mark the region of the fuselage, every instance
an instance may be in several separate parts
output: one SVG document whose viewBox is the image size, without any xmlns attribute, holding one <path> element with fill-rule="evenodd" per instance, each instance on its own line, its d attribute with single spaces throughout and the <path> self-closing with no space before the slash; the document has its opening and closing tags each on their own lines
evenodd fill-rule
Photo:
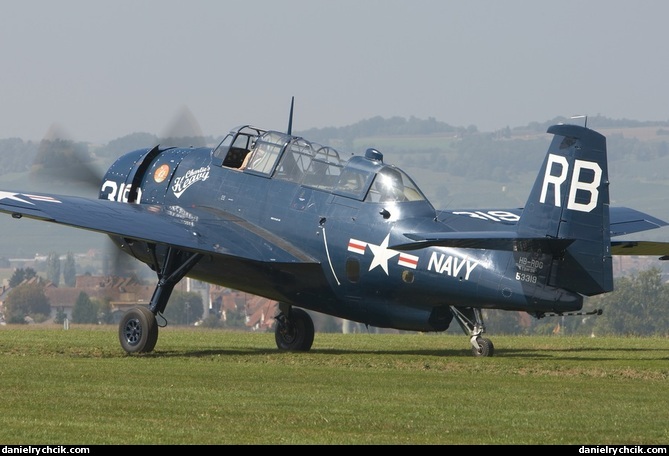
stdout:
<svg viewBox="0 0 669 456">
<path fill-rule="evenodd" d="M 255 230 L 265 238 L 268 246 L 296 251 L 310 262 L 284 262 L 258 261 L 238 256 L 204 256 L 187 276 L 324 313 L 376 326 L 419 331 L 439 331 L 447 329 L 452 319 L 450 306 L 466 308 L 471 306 L 542 313 L 580 310 L 583 301 L 579 294 L 546 285 L 550 271 L 550 256 L 541 253 L 531 257 L 511 251 L 433 247 L 404 250 L 391 247 L 408 243 L 407 233 L 503 230 L 518 219 L 515 213 L 500 211 L 486 218 L 464 211 L 437 212 L 410 177 L 399 168 L 383 163 L 383 156 L 375 150 L 342 161 L 337 151 L 293 136 L 246 126 L 233 130 L 217 148 L 142 149 L 124 155 L 110 168 L 101 187 L 100 198 L 122 202 L 161 206 L 195 227 L 199 219 L 190 212 L 206 210 Z M 143 245 L 126 246 L 122 239 L 113 239 L 127 252 L 151 266 L 154 260 Z"/>
</svg>

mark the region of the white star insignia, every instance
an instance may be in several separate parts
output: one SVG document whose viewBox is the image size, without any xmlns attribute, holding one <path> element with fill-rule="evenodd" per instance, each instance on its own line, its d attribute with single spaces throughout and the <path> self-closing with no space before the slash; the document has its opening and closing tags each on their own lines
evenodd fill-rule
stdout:
<svg viewBox="0 0 669 456">
<path fill-rule="evenodd" d="M 34 204 L 30 202 L 16 196 L 20 193 L 7 192 L 5 191 L 0 191 L 0 200 L 7 199 L 9 199 L 28 204 L 34 205 Z"/>
<path fill-rule="evenodd" d="M 389 233 L 384 240 L 380 245 L 376 245 L 369 243 L 367 244 L 371 250 L 374 256 L 369 269 L 370 271 L 377 266 L 381 266 L 388 276 L 388 260 L 399 254 L 399 251 L 392 250 L 387 248 L 389 241 Z"/>
</svg>

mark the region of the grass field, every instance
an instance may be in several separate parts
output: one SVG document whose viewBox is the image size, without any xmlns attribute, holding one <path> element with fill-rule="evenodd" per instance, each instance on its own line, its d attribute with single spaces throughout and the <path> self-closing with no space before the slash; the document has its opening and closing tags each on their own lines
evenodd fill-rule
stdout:
<svg viewBox="0 0 669 456">
<path fill-rule="evenodd" d="M 285 353 L 276 350 L 273 334 L 170 327 L 162 329 L 155 353 L 129 356 L 120 349 L 115 326 L 90 327 L 73 325 L 68 331 L 58 327 L 0 327 L 0 443 L 5 444 L 541 444 L 636 444 L 667 445 L 669 441 L 669 338 L 599 338 L 490 336 L 497 347 L 494 358 L 473 358 L 465 335 L 383 334 L 316 334 L 313 350 L 307 353 Z"/>
</svg>

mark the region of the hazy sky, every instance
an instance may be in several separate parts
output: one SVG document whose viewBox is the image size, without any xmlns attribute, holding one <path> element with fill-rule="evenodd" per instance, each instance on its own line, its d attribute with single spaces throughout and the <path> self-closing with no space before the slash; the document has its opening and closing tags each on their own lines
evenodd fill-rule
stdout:
<svg viewBox="0 0 669 456">
<path fill-rule="evenodd" d="M 103 142 L 134 132 L 164 133 L 183 105 L 191 110 L 205 135 L 219 135 L 245 122 L 271 129 L 286 129 L 291 96 L 295 96 L 294 130 L 351 124 L 375 116 L 433 118 L 457 126 L 476 125 L 482 132 L 577 114 L 641 120 L 669 120 L 669 1 L 592 0 L 530 1 L 394 0 L 131 0 L 0 0 L 0 138 L 16 137 L 39 140 L 54 123 L 62 126 L 73 139 Z"/>
</svg>

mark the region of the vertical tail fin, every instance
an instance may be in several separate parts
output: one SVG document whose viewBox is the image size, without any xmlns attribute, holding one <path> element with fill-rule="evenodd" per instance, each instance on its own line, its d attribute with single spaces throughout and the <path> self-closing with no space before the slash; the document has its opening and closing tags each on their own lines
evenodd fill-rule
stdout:
<svg viewBox="0 0 669 456">
<path fill-rule="evenodd" d="M 609 185 L 605 137 L 595 131 L 575 125 L 554 125 L 547 130 L 554 136 L 539 174 L 531 192 L 518 224 L 519 235 L 531 237 L 542 237 L 574 240 L 560 256 L 553 257 L 547 285 L 566 289 L 588 296 L 613 290 L 612 261 L 610 250 Z"/>
</svg>

